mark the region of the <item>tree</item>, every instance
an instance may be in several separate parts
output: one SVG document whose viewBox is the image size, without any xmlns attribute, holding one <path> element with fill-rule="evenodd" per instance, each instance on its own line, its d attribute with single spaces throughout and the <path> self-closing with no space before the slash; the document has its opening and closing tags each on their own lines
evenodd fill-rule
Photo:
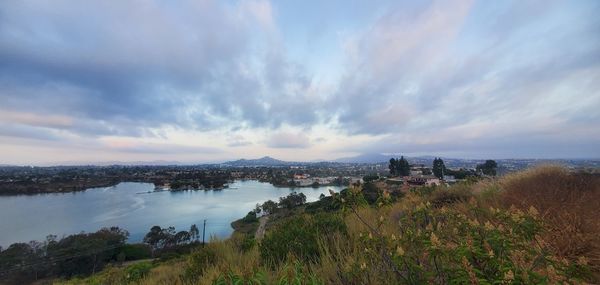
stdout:
<svg viewBox="0 0 600 285">
<path fill-rule="evenodd" d="M 444 174 L 448 173 L 447 172 L 443 161 L 441 158 L 435 158 L 433 162 L 432 170 L 434 175 L 439 178 L 442 179 L 443 179 Z"/>
<path fill-rule="evenodd" d="M 478 173 L 482 173 L 486 175 L 494 176 L 496 175 L 497 163 L 493 160 L 486 160 L 484 164 L 479 164 L 476 169 Z"/>
<path fill-rule="evenodd" d="M 251 223 L 258 222 L 258 219 L 256 213 L 257 212 L 251 211 L 241 220 L 246 223 Z"/>
<path fill-rule="evenodd" d="M 159 226 L 153 226 L 143 239 L 143 242 L 149 244 L 153 249 L 157 248 L 162 238 L 162 228 Z"/>
<path fill-rule="evenodd" d="M 389 162 L 389 168 L 391 177 L 392 176 L 396 176 L 398 172 L 397 171 L 397 164 L 396 159 L 392 158 L 391 158 Z"/>
<path fill-rule="evenodd" d="M 398 175 L 405 176 L 409 176 L 410 174 L 410 166 L 407 160 L 402 156 L 401 157 L 398 161 L 397 159 L 397 164 L 396 168 L 397 168 Z"/>
<path fill-rule="evenodd" d="M 256 214 L 260 214 L 262 211 L 261 205 L 258 203 L 257 203 L 254 210 L 253 210 Z"/>
<path fill-rule="evenodd" d="M 190 241 L 191 237 L 190 233 L 187 231 L 180 231 L 175 234 L 175 243 L 177 244 L 181 244 L 186 243 Z"/>
<path fill-rule="evenodd" d="M 196 224 L 191 225 L 191 226 L 189 231 L 191 239 L 194 239 L 192 240 L 197 241 L 199 237 L 199 231 L 197 226 L 196 225 Z"/>
<path fill-rule="evenodd" d="M 278 206 L 279 205 L 275 202 L 271 200 L 267 200 L 269 201 L 264 202 L 262 206 L 262 209 L 265 214 L 271 214 L 275 212 Z"/>
<path fill-rule="evenodd" d="M 280 205 L 285 208 L 290 209 L 295 208 L 293 207 L 299 206 L 305 203 L 306 201 L 306 196 L 302 193 L 291 192 L 288 196 L 284 197 L 281 197 L 280 200 L 279 205 Z"/>
<path fill-rule="evenodd" d="M 363 181 L 366 183 L 378 180 L 379 178 L 380 177 L 376 174 L 370 174 L 363 176 Z"/>
</svg>

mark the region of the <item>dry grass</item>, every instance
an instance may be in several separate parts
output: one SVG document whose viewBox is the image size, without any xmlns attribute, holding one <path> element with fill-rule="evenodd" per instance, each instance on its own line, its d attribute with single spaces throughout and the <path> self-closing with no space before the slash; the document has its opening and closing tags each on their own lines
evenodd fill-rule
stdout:
<svg viewBox="0 0 600 285">
<path fill-rule="evenodd" d="M 175 285 L 184 284 L 182 280 L 183 270 L 186 262 L 177 262 L 168 264 L 164 264 L 152 269 L 148 275 L 142 280 L 141 284 L 154 285 Z"/>
<path fill-rule="evenodd" d="M 565 258 L 574 263 L 581 258 L 585 257 L 594 271 L 595 275 L 600 276 L 600 177 L 583 173 L 570 173 L 566 169 L 556 166 L 544 166 L 514 174 L 506 177 L 499 182 L 502 189 L 502 202 L 508 207 L 513 205 L 524 210 L 528 209 L 532 206 L 536 208 L 544 222 L 546 230 L 543 238 L 558 257 Z"/>
<path fill-rule="evenodd" d="M 184 279 L 187 263 L 184 259 L 156 267 L 142 280 L 141 284 L 210 284 L 219 277 L 231 273 L 249 281 L 257 272 L 263 273 L 268 284 L 273 284 L 288 276 L 292 277 L 300 271 L 305 276 L 312 275 L 317 276 L 325 284 L 393 284 L 399 282 L 387 264 L 367 253 L 363 242 L 366 234 L 373 232 L 371 227 L 375 227 L 382 236 L 400 235 L 408 225 L 400 223 L 401 219 L 425 204 L 430 205 L 432 213 L 451 211 L 463 214 L 466 221 L 476 221 L 482 218 L 468 209 L 474 207 L 482 209 L 508 209 L 513 206 L 531 213 L 530 206 L 535 207 L 543 221 L 545 230 L 542 239 L 546 241 L 554 256 L 567 259 L 572 262 L 581 262 L 580 257 L 585 257 L 597 275 L 600 269 L 600 178 L 584 174 L 573 174 L 560 167 L 546 166 L 511 175 L 495 181 L 485 181 L 470 185 L 457 185 L 447 189 L 438 189 L 439 193 L 424 196 L 417 193 L 408 193 L 397 202 L 383 208 L 365 207 L 356 209 L 358 214 L 349 213 L 344 217 L 348 235 L 335 234 L 327 239 L 319 240 L 320 260 L 316 263 L 296 263 L 294 257 L 290 256 L 287 262 L 273 268 L 262 263 L 257 245 L 246 251 L 241 250 L 241 237 L 236 235 L 226 240 L 213 240 L 206 246 L 216 254 L 215 262 L 206 266 L 200 278 L 192 282 Z M 451 235 L 450 228 L 441 227 L 434 230 L 440 233 L 440 237 Z M 444 202 L 437 206 L 436 201 Z M 407 254 L 412 250 L 406 247 Z"/>
</svg>

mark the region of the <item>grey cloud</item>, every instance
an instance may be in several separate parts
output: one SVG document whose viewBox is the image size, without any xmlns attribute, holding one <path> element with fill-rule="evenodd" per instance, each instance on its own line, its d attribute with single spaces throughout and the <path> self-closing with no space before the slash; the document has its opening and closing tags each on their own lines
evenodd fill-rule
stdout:
<svg viewBox="0 0 600 285">
<path fill-rule="evenodd" d="M 252 145 L 252 142 L 249 141 L 244 138 L 243 136 L 239 135 L 234 135 L 229 138 L 228 141 L 227 145 L 231 147 L 239 147 Z"/>
<path fill-rule="evenodd" d="M 280 132 L 272 135 L 268 138 L 267 142 L 267 146 L 274 148 L 306 148 L 310 146 L 310 142 L 309 137 L 302 133 L 296 133 Z"/>
<path fill-rule="evenodd" d="M 469 139 L 447 137 L 436 141 L 419 143 L 411 142 L 398 142 L 397 136 L 391 136 L 372 143 L 357 145 L 347 150 L 363 153 L 398 153 L 406 155 L 434 155 L 464 158 L 542 158 L 600 158 L 600 152 L 597 147 L 600 142 L 600 136 L 562 134 L 558 135 L 538 134 L 525 135 L 519 134 L 500 136 L 486 136 Z"/>
<path fill-rule="evenodd" d="M 130 146 L 124 146 L 110 147 L 110 149 L 122 152 L 131 153 L 156 154 L 189 154 L 191 155 L 201 153 L 208 153 L 213 154 L 223 152 L 219 148 L 207 147 L 187 146 L 175 144 L 135 144 Z"/>
<path fill-rule="evenodd" d="M 61 136 L 52 131 L 45 128 L 37 127 L 33 127 L 24 125 L 6 124 L 0 123 L 0 137 L 10 137 L 26 139 L 46 141 L 62 141 Z"/>
<path fill-rule="evenodd" d="M 562 2 L 532 5 L 520 2 L 512 2 L 491 8 L 481 3 L 470 5 L 470 1 L 433 1 L 430 6 L 420 7 L 410 15 L 403 13 L 403 3 L 385 14 L 360 36 L 355 45 L 357 52 L 330 106 L 338 106 L 338 126 L 349 134 L 396 134 L 401 133 L 418 134 L 423 128 L 433 131 L 477 120 L 506 119 L 535 111 L 549 115 L 574 117 L 582 108 L 567 110 L 565 105 L 544 103 L 546 97 L 566 84 L 573 84 L 572 74 L 588 70 L 588 81 L 599 71 L 600 43 L 594 38 L 600 31 L 600 23 L 585 6 L 575 6 Z M 587 86 L 585 90 L 572 89 L 572 94 L 563 95 L 562 101 L 577 100 L 577 96 L 600 97 L 594 87 Z M 386 123 L 372 119 L 373 114 L 382 114 L 392 107 L 388 117 L 397 119 Z M 544 117 L 529 117 L 521 123 L 532 125 Z M 511 14 L 517 15 L 518 26 L 511 23 Z M 569 19 L 577 19 L 574 25 Z"/>
<path fill-rule="evenodd" d="M 60 0 L 50 4 L 39 2 L 5 1 L 0 7 L 0 100 L 7 103 L 6 107 L 15 110 L 35 109 L 47 113 L 73 116 L 86 123 L 83 128 L 72 127 L 70 131 L 83 135 L 117 134 L 135 136 L 143 135 L 147 128 L 171 125 L 204 130 L 225 125 L 246 124 L 250 126 L 278 126 L 283 123 L 310 125 L 317 119 L 311 104 L 302 99 L 302 92 L 311 84 L 286 59 L 281 46 L 274 48 L 273 54 L 263 55 L 253 50 L 256 46 L 270 44 L 252 36 L 257 33 L 270 33 L 261 29 L 253 10 L 244 10 L 251 6 L 213 1 L 183 1 L 176 5 L 151 1 L 135 2 L 87 1 L 83 2 Z M 257 69 L 254 60 L 266 63 Z M 290 91 L 288 87 L 296 85 L 298 90 Z"/>
</svg>

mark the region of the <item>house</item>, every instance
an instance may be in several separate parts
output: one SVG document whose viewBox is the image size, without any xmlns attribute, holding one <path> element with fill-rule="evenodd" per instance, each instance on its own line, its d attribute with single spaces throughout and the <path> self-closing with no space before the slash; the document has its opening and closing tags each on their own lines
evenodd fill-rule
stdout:
<svg viewBox="0 0 600 285">
<path fill-rule="evenodd" d="M 428 186 L 439 185 L 441 184 L 440 179 L 432 175 L 421 175 L 419 176 L 412 176 L 407 178 L 407 181 L 409 185 L 420 186 L 424 186 L 422 185 Z"/>
<path fill-rule="evenodd" d="M 294 175 L 293 179 L 296 180 L 308 179 L 311 176 L 308 174 L 294 174 Z"/>
<path fill-rule="evenodd" d="M 450 183 L 450 184 L 454 183 L 458 182 L 457 181 L 453 175 L 444 175 L 443 179 L 446 183 Z"/>
</svg>

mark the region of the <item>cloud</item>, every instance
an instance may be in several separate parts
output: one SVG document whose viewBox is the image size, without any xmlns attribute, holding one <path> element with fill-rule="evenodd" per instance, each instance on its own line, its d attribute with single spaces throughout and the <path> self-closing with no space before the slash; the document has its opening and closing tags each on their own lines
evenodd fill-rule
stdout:
<svg viewBox="0 0 600 285">
<path fill-rule="evenodd" d="M 50 130 L 43 128 L 27 126 L 20 125 L 6 124 L 0 122 L 0 137 L 17 138 L 32 140 L 51 141 L 60 141 L 64 140 L 60 135 Z"/>
<path fill-rule="evenodd" d="M 184 1 L 177 4 L 151 1 L 116 2 L 94 1 L 84 3 L 60 0 L 51 5 L 41 2 L 6 1 L 0 5 L 0 100 L 6 103 L 3 107 L 16 111 L 32 110 L 51 116 L 69 116 L 80 122 L 66 129 L 79 135 L 118 135 L 141 136 L 147 133 L 147 129 L 171 126 L 202 130 L 231 126 L 276 127 L 283 123 L 310 125 L 317 120 L 310 101 L 306 100 L 303 95 L 311 86 L 311 82 L 298 66 L 287 59 L 283 45 L 278 43 L 270 3 L 266 1 L 242 1 L 235 3 L 216 1 Z"/>
<path fill-rule="evenodd" d="M 234 135 L 229 138 L 228 141 L 227 145 L 231 147 L 237 147 L 248 146 L 252 145 L 252 142 L 249 141 L 244 138 L 243 136 L 239 135 Z"/>
<path fill-rule="evenodd" d="M 489 5 L 467 1 L 432 1 L 430 5 L 411 6 L 407 3 L 400 3 L 347 42 L 348 64 L 338 90 L 330 104 L 337 107 L 337 127 L 350 135 L 363 134 L 385 136 L 378 144 L 361 146 L 356 151 L 363 152 L 402 151 L 423 152 L 472 150 L 481 153 L 508 153 L 521 142 L 527 148 L 512 153 L 543 153 L 536 150 L 536 144 L 540 144 L 539 149 L 553 145 L 556 149 L 569 143 L 560 137 L 574 129 L 589 129 L 600 120 L 589 117 L 592 108 L 600 107 L 600 82 L 596 80 L 600 73 L 600 46 L 595 35 L 600 32 L 600 22 L 593 17 L 586 5 L 571 5 L 559 2 L 529 4 L 520 2 L 512 2 L 501 5 Z M 588 146 L 600 140 L 598 134 L 594 132 L 572 134 Z M 540 134 L 530 141 L 527 136 L 552 129 L 552 135 Z M 582 114 L 587 114 L 585 119 L 573 121 Z M 582 152 L 562 151 L 580 156 Z M 490 146 L 484 149 L 478 145 Z"/>
<path fill-rule="evenodd" d="M 310 146 L 310 142 L 309 137 L 302 133 L 279 132 L 270 136 L 267 142 L 267 146 L 274 148 L 306 148 Z"/>
<path fill-rule="evenodd" d="M 218 1 L 85 1 L 56 0 L 51 2 L 6 0 L 0 2 L 0 132 L 5 142 L 26 141 L 30 148 L 47 146 L 68 149 L 75 145 L 85 151 L 131 152 L 136 155 L 203 153 L 207 152 L 264 155 L 264 147 L 282 148 L 281 154 L 301 155 L 293 149 L 306 148 L 305 153 L 328 156 L 333 152 L 430 152 L 497 153 L 558 152 L 578 155 L 582 152 L 565 147 L 573 140 L 584 150 L 595 153 L 590 146 L 598 141 L 600 94 L 600 19 L 594 14 L 600 7 L 597 1 L 505 1 L 498 3 L 464 0 L 438 1 L 382 1 L 379 5 L 332 2 L 315 12 L 322 3 L 304 2 L 293 3 L 262 0 Z M 130 139 L 136 144 L 109 147 L 95 142 L 109 138 Z M 204 148 L 208 137 L 223 143 L 223 149 Z M 185 148 L 192 140 L 200 146 Z M 298 129 L 316 136 L 312 140 Z"/>
<path fill-rule="evenodd" d="M 131 153 L 154 154 L 187 154 L 191 155 L 207 153 L 213 154 L 222 152 L 222 150 L 218 148 L 213 147 L 209 147 L 191 146 L 175 144 L 153 143 L 132 143 L 114 142 L 107 145 L 108 149 L 120 152 Z"/>
</svg>

